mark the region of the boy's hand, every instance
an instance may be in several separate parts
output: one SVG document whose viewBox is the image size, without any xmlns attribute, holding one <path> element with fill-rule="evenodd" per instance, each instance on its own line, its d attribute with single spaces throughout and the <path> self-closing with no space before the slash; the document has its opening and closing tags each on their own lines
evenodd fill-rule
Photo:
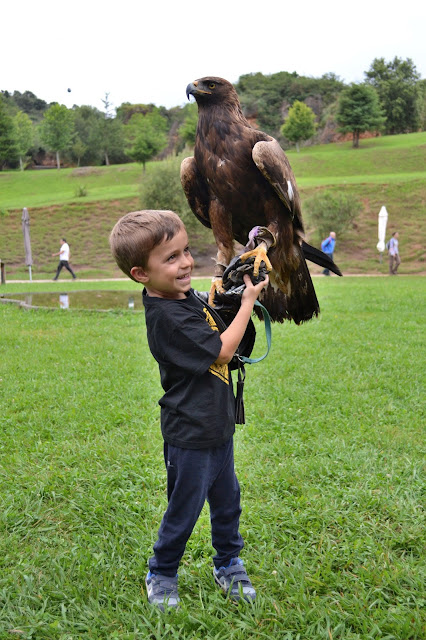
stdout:
<svg viewBox="0 0 426 640">
<path fill-rule="evenodd" d="M 243 277 L 245 285 L 245 288 L 242 295 L 242 303 L 247 300 L 253 305 L 255 301 L 259 295 L 262 289 L 268 285 L 269 281 L 268 275 L 267 274 L 264 280 L 255 285 L 251 281 L 250 275 L 246 274 Z"/>
</svg>

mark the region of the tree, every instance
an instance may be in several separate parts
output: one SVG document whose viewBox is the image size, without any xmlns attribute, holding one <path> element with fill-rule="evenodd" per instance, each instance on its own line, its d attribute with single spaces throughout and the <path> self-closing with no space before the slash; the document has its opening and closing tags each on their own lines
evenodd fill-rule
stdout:
<svg viewBox="0 0 426 640">
<path fill-rule="evenodd" d="M 42 120 L 43 113 L 48 109 L 49 105 L 43 100 L 38 98 L 32 92 L 28 91 L 21 93 L 18 91 L 14 91 L 12 97 L 13 101 L 17 106 L 17 108 L 27 114 L 33 122 L 38 123 Z"/>
<path fill-rule="evenodd" d="M 420 97 L 420 110 L 419 108 L 420 114 L 420 127 L 422 131 L 426 131 L 426 79 L 422 79 L 419 83 Z"/>
<path fill-rule="evenodd" d="M 129 145 L 127 151 L 128 155 L 137 162 L 142 163 L 144 172 L 146 162 L 151 159 L 166 147 L 168 142 L 166 133 L 167 127 L 167 121 L 159 114 L 157 110 L 153 111 L 144 115 L 140 113 L 136 113 L 130 118 L 129 122 L 126 126 L 126 138 Z"/>
<path fill-rule="evenodd" d="M 353 83 L 340 94 L 336 118 L 340 132 L 353 134 L 353 148 L 359 148 L 359 135 L 366 131 L 379 130 L 385 119 L 381 110 L 377 94 L 373 87 L 365 84 L 357 84 Z"/>
<path fill-rule="evenodd" d="M 290 141 L 296 143 L 297 152 L 299 152 L 299 142 L 310 138 L 314 135 L 316 128 L 315 115 L 311 108 L 302 102 L 296 100 L 293 104 L 289 111 L 288 117 L 281 128 L 281 133 Z"/>
<path fill-rule="evenodd" d="M 75 130 L 75 141 L 72 148 L 73 155 L 77 162 L 86 165 L 95 164 L 102 160 L 103 156 L 102 146 L 102 135 L 100 131 L 101 126 L 100 124 L 104 119 L 104 114 L 99 110 L 94 107 L 83 105 L 73 107 Z"/>
<path fill-rule="evenodd" d="M 68 110 L 66 106 L 55 103 L 47 110 L 42 121 L 40 133 L 42 141 L 48 149 L 56 153 L 57 168 L 60 169 L 60 153 L 70 148 L 73 140 L 74 128 L 74 120 L 72 111 Z"/>
<path fill-rule="evenodd" d="M 1 95 L 0 96 L 0 171 L 6 163 L 12 163 L 16 161 L 18 154 L 15 131 L 12 117 L 10 117 L 7 111 L 6 106 Z"/>
<path fill-rule="evenodd" d="M 23 158 L 30 150 L 34 143 L 34 131 L 32 122 L 28 115 L 22 111 L 19 111 L 13 119 L 15 128 L 16 144 L 19 156 L 20 168 L 22 170 L 24 169 Z"/>
<path fill-rule="evenodd" d="M 81 158 L 85 153 L 87 150 L 87 146 L 84 144 L 79 136 L 76 136 L 72 148 L 72 152 L 76 159 L 77 157 L 77 165 L 79 168 Z"/>
<path fill-rule="evenodd" d="M 420 123 L 420 104 L 421 88 L 419 83 L 420 77 L 412 60 L 408 58 L 405 61 L 396 56 L 392 62 L 386 62 L 384 58 L 376 58 L 371 65 L 370 70 L 365 73 L 367 83 L 376 89 L 386 117 L 385 133 L 389 134 L 406 133 L 418 130 Z"/>
<path fill-rule="evenodd" d="M 283 71 L 266 76 L 261 73 L 250 74 L 241 76 L 235 85 L 245 116 L 249 118 L 256 118 L 258 128 L 276 137 L 279 133 L 284 115 L 282 111 L 285 104 L 291 105 L 295 100 L 306 102 L 308 98 L 315 97 L 321 106 L 319 112 L 315 111 L 316 115 L 320 118 L 322 109 L 334 101 L 344 85 L 337 76 L 331 73 L 326 74 L 319 78 L 300 76 L 295 72 L 291 73 Z"/>
<path fill-rule="evenodd" d="M 125 141 L 122 123 L 116 118 L 103 118 L 98 124 L 96 131 L 96 137 L 99 142 L 102 155 L 104 159 L 105 165 L 109 166 L 111 162 L 123 162 L 124 158 L 124 153 Z"/>
<path fill-rule="evenodd" d="M 198 122 L 198 108 L 195 102 L 184 106 L 184 110 L 186 111 L 186 116 L 183 123 L 180 126 L 178 132 L 179 138 L 183 140 L 185 144 L 187 144 L 192 147 L 194 147 L 195 143 L 197 126 Z"/>
<path fill-rule="evenodd" d="M 155 104 L 146 104 L 140 103 L 134 104 L 127 102 L 121 104 L 116 110 L 117 117 L 121 120 L 123 124 L 127 124 L 131 118 L 135 113 L 141 113 L 144 115 L 156 109 Z"/>
<path fill-rule="evenodd" d="M 122 122 L 116 117 L 114 117 L 112 110 L 112 105 L 109 101 L 109 93 L 105 93 L 105 97 L 102 101 L 105 109 L 104 118 L 101 119 L 96 130 L 96 136 L 100 143 L 101 150 L 104 157 L 105 165 L 109 165 L 112 158 L 123 161 L 124 149 L 124 138 Z"/>
</svg>

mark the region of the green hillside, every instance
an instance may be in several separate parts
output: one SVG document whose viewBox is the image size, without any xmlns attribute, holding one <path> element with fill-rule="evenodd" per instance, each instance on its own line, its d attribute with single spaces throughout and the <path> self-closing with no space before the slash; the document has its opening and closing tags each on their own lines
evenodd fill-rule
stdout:
<svg viewBox="0 0 426 640">
<path fill-rule="evenodd" d="M 359 149 L 353 149 L 351 142 L 315 146 L 302 148 L 300 153 L 288 152 L 289 157 L 298 182 L 300 186 L 313 186 L 319 184 L 335 184 L 336 180 L 354 183 L 365 182 L 381 182 L 417 179 L 425 176 L 426 144 L 426 132 L 413 134 L 364 139 Z"/>
<path fill-rule="evenodd" d="M 0 209 L 15 209 L 24 206 L 28 208 L 42 207 L 73 202 L 89 202 L 137 196 L 141 175 L 141 165 L 135 164 L 130 164 L 96 167 L 87 167 L 59 170 L 55 169 L 26 171 L 0 172 Z M 82 198 L 77 194 L 82 187 L 86 190 L 87 196 Z"/>
<path fill-rule="evenodd" d="M 51 257 L 52 252 L 58 251 L 60 236 L 65 235 L 71 246 L 73 265 L 81 277 L 110 277 L 120 275 L 111 259 L 108 246 L 108 234 L 115 221 L 126 212 L 140 207 L 139 192 L 141 182 L 145 177 L 139 164 L 128 164 L 103 167 L 17 172 L 0 172 L 0 257 L 6 264 L 7 278 L 26 277 L 21 224 L 22 207 L 27 207 L 30 212 L 34 278 L 52 277 L 57 259 Z M 411 134 L 364 139 L 359 149 L 352 149 L 350 142 L 302 148 L 301 153 L 287 152 L 301 193 L 302 203 L 319 190 L 345 191 L 357 196 L 363 208 L 353 228 L 337 241 L 335 258 L 345 273 L 387 273 L 386 260 L 380 264 L 377 249 L 377 216 L 382 205 L 386 206 L 389 214 L 388 231 L 400 230 L 401 273 L 421 273 L 424 269 L 425 224 L 426 173 L 425 169 L 426 133 Z M 212 237 L 207 237 L 211 246 L 206 247 L 206 236 L 200 224 L 203 243 L 193 237 L 192 244 L 200 273 L 210 273 L 214 248 Z M 304 212 L 307 240 L 318 246 L 320 239 Z M 84 189 L 87 195 L 79 197 L 78 192 Z M 317 274 L 320 270 L 313 265 L 312 272 Z M 153 165 L 147 164 L 147 174 Z"/>
</svg>

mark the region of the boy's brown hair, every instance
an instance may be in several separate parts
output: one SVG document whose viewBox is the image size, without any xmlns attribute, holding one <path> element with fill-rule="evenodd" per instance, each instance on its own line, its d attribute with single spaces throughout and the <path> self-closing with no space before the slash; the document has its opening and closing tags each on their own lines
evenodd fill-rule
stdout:
<svg viewBox="0 0 426 640">
<path fill-rule="evenodd" d="M 130 278 L 136 281 L 131 274 L 131 269 L 136 266 L 146 268 L 148 263 L 150 252 L 164 240 L 169 240 L 184 228 L 184 224 L 175 212 L 168 210 L 143 210 L 127 213 L 117 222 L 111 232 L 109 239 L 111 251 L 120 269 Z"/>
</svg>

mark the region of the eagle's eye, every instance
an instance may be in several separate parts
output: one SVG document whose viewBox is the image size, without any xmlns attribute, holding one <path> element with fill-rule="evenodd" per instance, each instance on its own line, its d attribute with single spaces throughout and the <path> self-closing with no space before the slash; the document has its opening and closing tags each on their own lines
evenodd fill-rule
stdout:
<svg viewBox="0 0 426 640">
<path fill-rule="evenodd" d="M 216 83 L 211 82 L 211 84 L 210 82 L 208 86 L 209 88 L 210 89 L 214 89 L 216 85 L 214 84 Z"/>
</svg>

